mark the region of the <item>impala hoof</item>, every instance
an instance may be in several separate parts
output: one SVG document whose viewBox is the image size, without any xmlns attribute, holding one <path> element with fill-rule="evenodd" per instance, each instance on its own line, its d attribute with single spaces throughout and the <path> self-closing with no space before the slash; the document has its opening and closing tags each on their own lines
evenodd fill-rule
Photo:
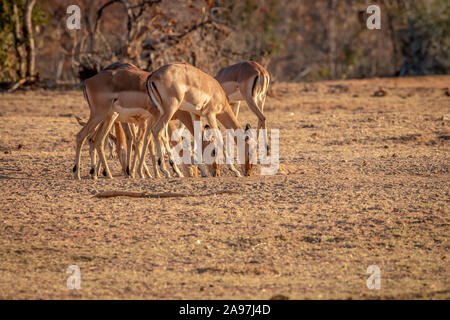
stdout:
<svg viewBox="0 0 450 320">
<path fill-rule="evenodd" d="M 166 178 L 170 178 L 171 176 L 170 172 L 166 170 L 161 168 L 161 170 L 162 170 L 164 175 L 165 175 Z"/>
</svg>

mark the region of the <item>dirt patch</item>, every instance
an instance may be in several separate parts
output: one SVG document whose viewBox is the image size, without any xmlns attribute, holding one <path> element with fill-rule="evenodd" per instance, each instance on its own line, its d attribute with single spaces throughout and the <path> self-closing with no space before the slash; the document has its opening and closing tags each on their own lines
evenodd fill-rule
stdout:
<svg viewBox="0 0 450 320">
<path fill-rule="evenodd" d="M 98 299 L 102 298 L 173 299 L 297 299 L 301 298 L 374 299 L 450 299 L 449 256 L 450 197 L 449 176 L 449 122 L 442 117 L 450 113 L 448 95 L 444 94 L 450 77 L 438 77 L 336 81 L 306 84 L 277 83 L 266 103 L 267 127 L 280 129 L 280 167 L 277 175 L 236 178 L 227 168 L 223 168 L 223 178 L 124 179 L 116 160 L 109 160 L 115 180 L 90 181 L 88 150 L 84 148 L 82 158 L 82 181 L 73 181 L 74 136 L 80 128 L 72 114 L 88 119 L 88 108 L 80 91 L 40 91 L 0 95 L 0 209 L 0 299 Z M 94 198 L 95 193 L 109 190 L 119 190 L 155 194 L 199 193 L 206 196 L 163 198 Z M 381 271 L 381 290 L 369 290 L 366 285 L 369 265 L 378 265 Z M 81 290 L 67 290 L 66 283 L 70 264 L 81 268 Z M 239 120 L 256 128 L 256 118 L 242 105 Z M 382 98 L 372 96 L 380 87 L 390 93 Z M 212 194 L 221 190 L 231 190 L 231 194 Z"/>
</svg>

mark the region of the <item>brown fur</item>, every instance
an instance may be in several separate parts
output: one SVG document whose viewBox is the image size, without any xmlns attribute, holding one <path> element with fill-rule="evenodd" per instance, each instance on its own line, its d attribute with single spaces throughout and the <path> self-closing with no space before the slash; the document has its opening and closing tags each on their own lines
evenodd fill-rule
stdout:
<svg viewBox="0 0 450 320">
<path fill-rule="evenodd" d="M 252 61 L 244 61 L 224 68 L 219 71 L 215 77 L 223 87 L 226 94 L 230 97 L 239 91 L 241 98 L 234 98 L 234 100 L 229 102 L 233 105 L 233 110 L 237 118 L 241 101 L 245 101 L 251 110 L 258 118 L 258 125 L 257 129 L 259 135 L 259 129 L 266 129 L 266 119 L 263 113 L 266 98 L 270 81 L 270 76 L 266 69 L 256 62 Z M 267 135 L 264 136 L 265 140 L 267 141 Z M 268 145 L 267 150 L 269 151 Z"/>
<path fill-rule="evenodd" d="M 160 143 L 163 142 L 166 150 L 169 154 L 170 159 L 170 147 L 163 134 L 164 129 L 168 122 L 178 110 L 189 111 L 187 112 L 195 113 L 197 117 L 204 116 L 207 120 L 213 129 L 218 129 L 217 120 L 219 120 L 226 129 L 242 129 L 233 112 L 228 102 L 228 99 L 221 85 L 214 78 L 193 66 L 186 63 L 173 63 L 164 66 L 153 72 L 149 77 L 147 81 L 147 89 L 155 105 L 159 105 L 163 110 L 163 114 L 159 116 L 156 120 L 152 130 L 155 139 L 159 159 L 163 159 L 162 149 Z M 229 167 L 236 175 L 241 176 L 231 163 Z M 161 161 L 161 170 L 167 174 L 165 168 L 164 161 Z M 151 132 L 147 132 L 144 144 L 144 149 L 148 141 L 148 136 Z M 141 157 L 141 165 L 145 158 L 145 153 Z"/>
</svg>

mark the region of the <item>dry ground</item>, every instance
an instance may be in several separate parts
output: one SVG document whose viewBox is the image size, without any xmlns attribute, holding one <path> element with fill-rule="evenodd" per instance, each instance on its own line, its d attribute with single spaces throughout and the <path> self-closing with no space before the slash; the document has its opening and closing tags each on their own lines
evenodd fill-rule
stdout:
<svg viewBox="0 0 450 320">
<path fill-rule="evenodd" d="M 87 148 L 83 154 L 83 181 L 75 181 L 71 173 L 74 155 L 74 135 L 80 128 L 70 114 L 87 117 L 88 109 L 80 91 L 41 91 L 0 94 L 0 299 L 118 298 L 159 299 L 267 299 L 280 294 L 293 299 L 314 298 L 361 299 L 393 298 L 450 299 L 449 254 L 449 179 L 449 122 L 444 115 L 450 113 L 449 76 L 416 78 L 359 80 L 297 84 L 277 83 L 266 105 L 269 128 L 280 128 L 280 153 L 281 169 L 277 175 L 235 179 L 225 167 L 221 178 L 124 179 L 115 160 L 110 162 L 117 179 L 110 181 L 102 178 L 95 182 L 89 178 Z M 154 192 L 204 192 L 227 189 L 241 192 L 233 195 L 167 199 L 92 198 L 93 192 L 113 189 Z M 70 264 L 81 267 L 81 290 L 66 289 L 67 268 Z M 369 290 L 366 286 L 368 265 L 378 265 L 381 270 L 381 290 Z M 244 106 L 239 118 L 244 124 L 248 118 L 255 124 L 255 119 Z M 382 86 L 388 95 L 378 97 L 373 95 Z"/>
</svg>

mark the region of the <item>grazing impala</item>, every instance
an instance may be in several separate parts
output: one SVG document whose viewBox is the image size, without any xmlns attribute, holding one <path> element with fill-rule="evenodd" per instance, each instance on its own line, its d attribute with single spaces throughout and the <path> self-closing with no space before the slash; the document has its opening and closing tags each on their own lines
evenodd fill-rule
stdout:
<svg viewBox="0 0 450 320">
<path fill-rule="evenodd" d="M 98 131 L 93 142 L 98 152 L 101 163 L 108 178 L 113 178 L 106 161 L 104 150 L 104 145 L 105 139 L 116 119 L 128 123 L 141 123 L 150 117 L 153 113 L 158 115 L 158 112 L 151 102 L 145 90 L 145 82 L 149 74 L 140 70 L 132 64 L 119 64 L 115 63 L 101 72 L 85 81 L 84 93 L 90 109 L 90 114 L 89 119 L 86 124 L 76 136 L 76 146 L 75 165 L 73 169 L 74 173 L 76 179 L 80 179 L 80 153 L 87 136 L 91 135 L 98 126 Z"/>
<path fill-rule="evenodd" d="M 213 129 L 218 130 L 217 118 L 226 129 L 242 129 L 233 112 L 228 102 L 228 99 L 222 87 L 214 78 L 189 64 L 185 63 L 173 63 L 164 66 L 153 72 L 148 78 L 146 82 L 146 86 L 149 96 L 160 112 L 153 125 L 148 122 L 144 144 L 145 151 L 149 142 L 150 134 L 154 135 L 159 167 L 166 176 L 169 176 L 168 172 L 165 167 L 161 141 L 168 154 L 170 163 L 173 167 L 177 167 L 172 158 L 172 152 L 167 137 L 164 133 L 170 120 L 178 110 L 182 110 L 190 113 L 193 121 L 198 119 L 199 117 L 204 116 Z M 228 161 L 229 168 L 234 172 L 236 176 L 241 176 L 240 172 L 233 166 L 232 162 Z M 145 152 L 142 152 L 139 167 L 142 168 L 145 158 Z M 204 172 L 203 163 L 200 167 Z M 225 155 L 229 160 L 229 155 Z"/>
<path fill-rule="evenodd" d="M 145 83 L 150 73 L 141 70 L 129 63 L 114 63 L 95 76 L 85 81 L 84 94 L 90 108 L 90 117 L 86 124 L 77 135 L 75 165 L 73 170 L 76 179 L 80 179 L 80 153 L 86 137 L 93 135 L 92 143 L 99 154 L 99 161 L 94 172 L 94 179 L 98 172 L 100 162 L 103 167 L 106 176 L 112 179 L 104 154 L 104 141 L 112 125 L 116 120 L 120 120 L 123 124 L 131 124 L 131 126 L 125 126 L 127 137 L 127 151 L 126 172 L 130 174 L 131 150 L 130 135 L 132 138 L 136 157 L 140 158 L 141 145 L 140 138 L 144 133 L 146 120 L 154 118 L 160 115 L 159 111 L 151 101 L 146 90 Z M 180 110 L 175 115 L 189 130 L 193 134 L 192 120 L 189 113 Z M 139 175 L 143 177 L 142 168 L 149 175 L 144 163 L 139 168 Z M 178 176 L 183 176 L 174 163 L 174 169 Z M 132 124 L 137 124 L 139 130 L 137 135 Z M 160 175 L 154 162 L 155 176 Z M 123 128 L 116 121 L 116 130 Z M 95 162 L 92 157 L 95 152 L 91 154 L 91 162 Z M 121 151 L 124 146 L 117 146 Z M 201 174 L 206 175 L 203 169 Z"/>
<path fill-rule="evenodd" d="M 116 147 L 117 156 L 121 165 L 123 173 L 129 177 L 134 177 L 137 161 L 140 157 L 138 151 L 142 150 L 142 140 L 144 133 L 142 129 L 145 129 L 145 123 L 136 128 L 134 124 L 124 123 L 117 121 L 114 124 L 116 135 L 115 137 L 110 133 L 108 137 Z M 92 167 L 91 172 L 92 177 L 96 179 L 98 175 L 101 162 L 97 160 L 95 146 L 93 141 L 96 134 L 101 131 L 102 122 L 88 140 L 90 147 L 90 154 Z M 183 111 L 180 111 L 175 114 L 174 119 L 180 120 L 189 130 L 193 135 L 193 129 L 190 114 L 185 115 Z M 155 158 L 153 144 L 149 148 L 153 162 L 155 177 L 161 177 L 158 168 L 155 164 Z M 173 132 L 177 129 L 173 121 L 169 122 L 168 131 L 169 137 L 171 137 Z M 148 177 L 152 177 L 145 163 L 144 164 L 144 172 Z M 87 124 L 80 119 L 81 118 L 75 116 L 80 125 L 84 126 Z M 182 140 L 180 138 L 178 141 L 174 140 L 170 142 L 174 146 Z M 193 176 L 197 176 L 197 172 L 191 168 L 191 173 Z M 146 121 L 152 121 L 152 116 Z M 207 145 L 205 141 L 203 145 Z M 134 154 L 131 152 L 134 150 Z M 142 176 L 141 172 L 139 175 Z"/>
<path fill-rule="evenodd" d="M 251 110 L 258 118 L 258 131 L 266 128 L 265 121 L 266 119 L 263 113 L 264 106 L 268 90 L 270 80 L 270 76 L 266 69 L 256 62 L 250 61 L 244 61 L 233 65 L 225 67 L 218 72 L 215 78 L 222 86 L 228 98 L 236 117 L 238 117 L 240 102 L 245 100 Z M 265 136 L 265 141 L 267 144 L 267 136 Z"/>
<path fill-rule="evenodd" d="M 116 137 L 110 133 L 107 137 L 107 143 L 110 150 L 110 159 L 111 157 L 113 146 L 114 144 L 116 147 L 117 158 L 118 158 L 124 173 L 127 174 L 127 156 L 126 143 L 127 143 L 124 131 L 120 122 L 115 122 L 114 126 Z M 90 172 L 94 180 L 98 174 L 97 165 L 98 165 L 96 153 L 95 146 L 93 142 L 96 134 L 101 128 L 102 124 L 100 124 L 96 130 L 88 139 L 90 150 L 89 150 L 91 161 L 91 170 Z M 83 128 L 86 124 L 86 122 L 82 121 L 82 119 L 75 115 L 77 121 Z"/>
</svg>

